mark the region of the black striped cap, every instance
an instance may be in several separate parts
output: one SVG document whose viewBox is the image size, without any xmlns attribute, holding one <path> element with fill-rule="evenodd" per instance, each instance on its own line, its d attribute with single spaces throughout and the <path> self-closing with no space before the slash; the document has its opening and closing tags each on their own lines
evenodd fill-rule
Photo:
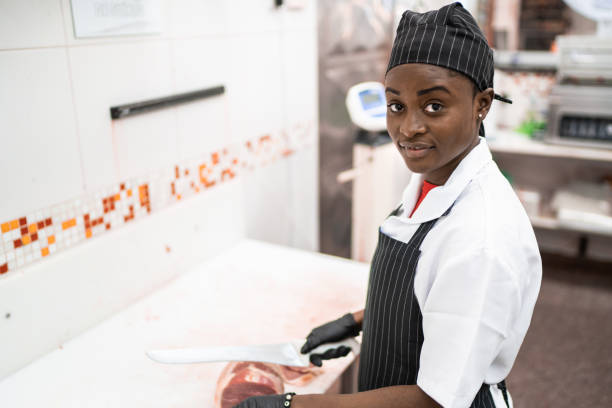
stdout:
<svg viewBox="0 0 612 408">
<path fill-rule="evenodd" d="M 418 13 L 408 10 L 404 12 L 397 29 L 396 37 L 394 41 L 387 71 L 398 65 L 409 63 L 422 63 L 440 66 L 462 73 L 474 81 L 480 91 L 493 87 L 494 70 L 493 52 L 474 18 L 459 2 L 454 2 L 439 9 L 423 13 Z M 495 93 L 495 99 L 512 104 L 512 101 Z"/>
</svg>

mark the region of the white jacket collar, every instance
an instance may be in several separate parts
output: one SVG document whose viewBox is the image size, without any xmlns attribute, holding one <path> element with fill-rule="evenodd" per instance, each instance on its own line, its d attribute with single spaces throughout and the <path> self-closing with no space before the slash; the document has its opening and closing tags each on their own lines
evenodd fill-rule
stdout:
<svg viewBox="0 0 612 408">
<path fill-rule="evenodd" d="M 435 188 L 430 191 L 414 213 L 412 217 L 408 218 L 420 194 L 424 178 L 423 174 L 413 174 L 409 183 L 404 192 L 402 201 L 404 209 L 401 219 L 410 224 L 420 224 L 440 217 L 454 202 L 470 182 L 483 167 L 492 161 L 492 157 L 487 144 L 484 138 L 480 137 L 480 141 L 457 166 L 445 184 Z"/>
</svg>

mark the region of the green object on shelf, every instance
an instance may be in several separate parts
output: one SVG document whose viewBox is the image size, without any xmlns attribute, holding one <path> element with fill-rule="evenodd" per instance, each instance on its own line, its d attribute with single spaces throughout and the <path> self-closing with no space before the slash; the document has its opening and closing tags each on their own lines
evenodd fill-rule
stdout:
<svg viewBox="0 0 612 408">
<path fill-rule="evenodd" d="M 542 130 L 546 129 L 546 122 L 530 119 L 523 122 L 516 130 L 518 132 L 526 135 L 532 138 L 536 132 Z"/>
</svg>

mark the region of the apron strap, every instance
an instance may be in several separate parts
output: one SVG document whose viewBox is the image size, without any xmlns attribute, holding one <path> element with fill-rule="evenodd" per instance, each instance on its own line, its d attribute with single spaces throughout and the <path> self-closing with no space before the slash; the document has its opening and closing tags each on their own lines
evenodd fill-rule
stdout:
<svg viewBox="0 0 612 408">
<path fill-rule="evenodd" d="M 393 216 L 397 216 L 397 215 L 403 204 L 400 204 L 397 208 L 392 211 L 387 217 L 387 218 Z"/>
<path fill-rule="evenodd" d="M 498 389 L 500 389 L 502 393 L 505 403 L 508 408 L 510 408 L 508 394 L 506 385 L 505 380 L 503 380 L 497 384 Z"/>
<path fill-rule="evenodd" d="M 393 216 L 397 216 L 399 212 L 403 205 L 404 204 L 400 204 L 397 208 L 392 211 L 387 217 L 387 218 Z M 443 216 L 447 216 L 450 212 L 453 206 L 454 206 L 454 201 L 453 204 L 441 215 Z"/>
<path fill-rule="evenodd" d="M 429 232 L 435 225 L 439 219 L 448 215 L 455 204 L 453 203 L 442 215 L 441 217 L 426 222 L 421 224 L 411 239 L 410 243 L 418 248 L 420 247 L 422 243 L 426 236 Z"/>
</svg>

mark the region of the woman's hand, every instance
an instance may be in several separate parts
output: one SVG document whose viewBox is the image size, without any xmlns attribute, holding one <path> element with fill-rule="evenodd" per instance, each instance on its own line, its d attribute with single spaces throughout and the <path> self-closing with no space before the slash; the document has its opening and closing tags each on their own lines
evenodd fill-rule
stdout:
<svg viewBox="0 0 612 408">
<path fill-rule="evenodd" d="M 320 345 L 326 343 L 340 341 L 350 337 L 357 336 L 361 329 L 361 322 L 357 322 L 353 314 L 348 313 L 340 318 L 317 327 L 313 329 L 307 337 L 305 344 L 301 347 L 301 353 L 306 354 Z M 341 346 L 335 349 L 331 349 L 322 354 L 310 354 L 310 360 L 314 365 L 321 366 L 323 360 L 346 356 L 350 351 L 349 347 Z"/>
</svg>

